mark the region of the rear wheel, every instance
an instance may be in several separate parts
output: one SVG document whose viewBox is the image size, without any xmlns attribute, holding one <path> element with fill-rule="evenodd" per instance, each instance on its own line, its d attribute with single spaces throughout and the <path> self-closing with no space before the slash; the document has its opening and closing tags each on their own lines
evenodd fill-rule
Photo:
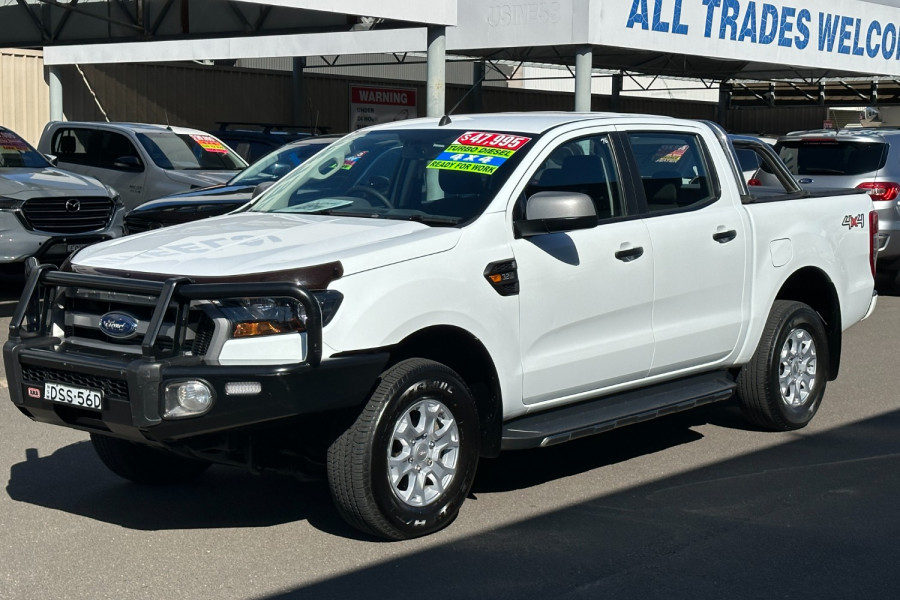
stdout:
<svg viewBox="0 0 900 600">
<path fill-rule="evenodd" d="M 744 414 L 750 421 L 767 429 L 784 431 L 802 428 L 810 422 L 820 406 L 827 380 L 827 367 L 829 360 L 827 338 L 822 320 L 817 313 L 804 303 L 778 300 L 774 303 L 757 349 L 750 362 L 743 367 L 738 378 L 737 396 Z"/>
<path fill-rule="evenodd" d="M 106 467 L 119 476 L 134 482 L 144 484 L 164 484 L 179 483 L 195 479 L 211 465 L 206 461 L 184 457 L 164 450 L 98 434 L 90 434 L 91 442 L 97 454 Z"/>
<path fill-rule="evenodd" d="M 331 492 L 338 510 L 349 523 L 360 530 L 388 539 L 407 539 L 432 533 L 450 524 L 455 518 L 472 485 L 479 455 L 478 446 L 479 425 L 474 401 L 466 385 L 454 371 L 439 363 L 422 359 L 411 359 L 399 363 L 383 373 L 380 383 L 355 423 L 334 442 L 328 452 L 328 476 Z"/>
</svg>

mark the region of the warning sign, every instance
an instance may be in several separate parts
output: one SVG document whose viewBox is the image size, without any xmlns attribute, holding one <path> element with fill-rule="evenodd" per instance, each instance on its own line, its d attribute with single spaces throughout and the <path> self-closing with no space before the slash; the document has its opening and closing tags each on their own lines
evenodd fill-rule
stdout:
<svg viewBox="0 0 900 600">
<path fill-rule="evenodd" d="M 417 89 L 372 87 L 368 86 L 350 86 L 350 130 L 354 131 L 371 125 L 417 117 Z"/>
</svg>

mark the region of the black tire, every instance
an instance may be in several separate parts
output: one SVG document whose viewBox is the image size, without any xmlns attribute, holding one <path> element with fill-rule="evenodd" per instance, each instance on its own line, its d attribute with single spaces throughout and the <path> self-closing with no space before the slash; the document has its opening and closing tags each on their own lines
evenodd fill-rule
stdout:
<svg viewBox="0 0 900 600">
<path fill-rule="evenodd" d="M 468 387 L 454 371 L 442 364 L 425 359 L 408 359 L 397 364 L 382 373 L 380 382 L 357 420 L 329 447 L 327 463 L 328 480 L 332 496 L 340 514 L 355 528 L 379 537 L 397 540 L 422 536 L 446 527 L 455 519 L 472 485 L 479 457 L 479 426 L 476 406 Z M 425 410 L 432 412 L 434 421 L 428 421 Z"/>
<path fill-rule="evenodd" d="M 209 462 L 182 456 L 160 449 L 103 435 L 91 434 L 90 439 L 97 454 L 106 467 L 121 477 L 137 483 L 159 485 L 185 482 L 196 478 L 210 466 Z"/>
<path fill-rule="evenodd" d="M 737 382 L 737 397 L 746 418 L 753 423 L 769 430 L 784 431 L 800 429 L 810 422 L 818 410 L 826 387 L 829 352 L 826 333 L 821 317 L 805 303 L 779 300 L 773 305 L 757 349 L 750 362 L 741 369 Z"/>
</svg>

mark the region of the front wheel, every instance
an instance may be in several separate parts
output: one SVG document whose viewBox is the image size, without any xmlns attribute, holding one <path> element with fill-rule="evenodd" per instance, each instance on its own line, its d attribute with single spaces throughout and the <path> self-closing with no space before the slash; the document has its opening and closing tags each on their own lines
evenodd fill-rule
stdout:
<svg viewBox="0 0 900 600">
<path fill-rule="evenodd" d="M 820 316 L 805 303 L 779 300 L 774 303 L 757 349 L 750 362 L 741 369 L 738 379 L 737 396 L 744 414 L 751 422 L 768 429 L 780 431 L 794 430 L 804 427 L 812 420 L 820 405 L 826 385 L 829 360 L 827 337 Z"/>
<path fill-rule="evenodd" d="M 479 426 L 475 403 L 467 386 L 455 372 L 442 364 L 422 359 L 411 359 L 400 362 L 383 373 L 379 384 L 356 422 L 333 443 L 328 452 L 328 480 L 335 504 L 345 520 L 358 529 L 387 539 L 408 539 L 428 534 L 447 526 L 454 520 L 472 485 L 479 455 Z"/>
</svg>

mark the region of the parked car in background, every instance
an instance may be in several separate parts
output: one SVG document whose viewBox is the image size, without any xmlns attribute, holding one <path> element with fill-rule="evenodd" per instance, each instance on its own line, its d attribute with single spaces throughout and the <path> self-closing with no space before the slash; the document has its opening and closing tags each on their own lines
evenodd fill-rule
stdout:
<svg viewBox="0 0 900 600">
<path fill-rule="evenodd" d="M 294 168 L 341 136 L 337 135 L 323 136 L 309 136 L 304 139 L 286 145 L 270 153 L 239 173 L 227 183 L 164 197 L 142 204 L 125 215 L 125 233 L 135 233 L 228 213 L 248 202 L 266 186 L 275 182 Z"/>
<path fill-rule="evenodd" d="M 326 132 L 322 129 L 314 126 L 296 126 L 280 124 L 218 122 L 219 128 L 209 133 L 223 141 L 251 164 L 276 149 L 288 143 Z"/>
<path fill-rule="evenodd" d="M 115 190 L 90 177 L 68 172 L 54 167 L 46 158 L 13 131 L 0 126 L 0 230 L 2 237 L 0 248 L 0 267 L 4 271 L 21 271 L 24 260 L 33 256 L 44 262 L 60 262 L 72 252 L 94 242 L 119 237 L 122 233 L 124 206 Z"/>
<path fill-rule="evenodd" d="M 131 209 L 147 201 L 174 193 L 226 182 L 248 165 L 243 159 L 219 139 L 203 131 L 181 127 L 133 123 L 65 122 L 56 121 L 47 124 L 38 145 L 39 150 L 45 154 L 54 156 L 62 168 L 94 177 L 116 189 L 120 194 L 127 209 Z"/>
<path fill-rule="evenodd" d="M 878 213 L 879 222 L 877 267 L 880 274 L 893 278 L 900 274 L 900 176 L 900 130 L 891 128 L 856 128 L 837 131 L 829 129 L 793 132 L 779 138 L 775 146 L 777 152 L 801 186 L 808 189 L 855 188 L 867 190 Z"/>
</svg>

